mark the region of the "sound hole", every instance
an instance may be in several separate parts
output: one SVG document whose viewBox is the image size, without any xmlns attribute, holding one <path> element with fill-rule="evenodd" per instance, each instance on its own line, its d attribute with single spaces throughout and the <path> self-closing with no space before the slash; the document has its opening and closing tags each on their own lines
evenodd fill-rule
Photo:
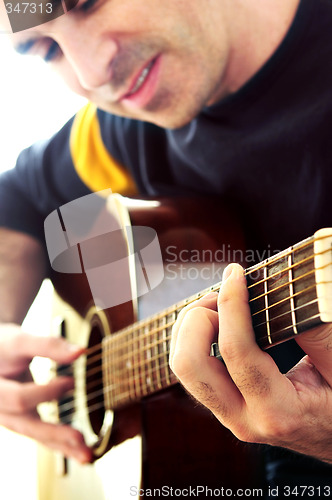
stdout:
<svg viewBox="0 0 332 500">
<path fill-rule="evenodd" d="M 86 372 L 86 382 L 87 404 L 89 411 L 89 415 L 91 426 L 95 434 L 99 435 L 103 423 L 105 410 L 103 386 L 102 365 L 102 356 L 101 343 L 103 336 L 103 328 L 98 316 L 94 316 L 91 322 L 91 331 L 88 348 Z"/>
</svg>

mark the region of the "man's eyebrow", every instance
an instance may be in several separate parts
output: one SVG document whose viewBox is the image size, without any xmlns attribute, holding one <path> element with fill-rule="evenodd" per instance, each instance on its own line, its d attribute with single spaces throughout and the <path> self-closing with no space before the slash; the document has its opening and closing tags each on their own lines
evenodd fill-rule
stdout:
<svg viewBox="0 0 332 500">
<path fill-rule="evenodd" d="M 19 44 L 14 45 L 14 50 L 18 53 L 22 55 L 27 54 L 35 44 L 38 41 L 35 39 L 31 39 L 26 41 L 18 43 Z"/>
</svg>

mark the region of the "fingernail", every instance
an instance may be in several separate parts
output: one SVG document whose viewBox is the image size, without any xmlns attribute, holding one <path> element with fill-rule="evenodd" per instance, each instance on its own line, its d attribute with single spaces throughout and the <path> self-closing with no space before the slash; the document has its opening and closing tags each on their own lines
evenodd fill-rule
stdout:
<svg viewBox="0 0 332 500">
<path fill-rule="evenodd" d="M 82 451 L 82 452 L 77 453 L 78 461 L 82 464 L 86 464 L 90 462 L 91 461 L 90 457 L 87 453 Z"/>
<path fill-rule="evenodd" d="M 74 344 L 68 343 L 66 345 L 68 351 L 72 353 L 76 353 L 82 350 L 83 349 L 79 346 Z"/>
<path fill-rule="evenodd" d="M 234 265 L 230 264 L 224 269 L 222 279 L 223 284 L 231 275 L 233 271 L 234 267 Z"/>
<path fill-rule="evenodd" d="M 236 264 L 229 264 L 224 270 L 222 280 L 223 285 L 232 274 L 234 278 L 242 278 L 243 276 L 244 271 L 242 267 L 240 265 Z"/>
</svg>

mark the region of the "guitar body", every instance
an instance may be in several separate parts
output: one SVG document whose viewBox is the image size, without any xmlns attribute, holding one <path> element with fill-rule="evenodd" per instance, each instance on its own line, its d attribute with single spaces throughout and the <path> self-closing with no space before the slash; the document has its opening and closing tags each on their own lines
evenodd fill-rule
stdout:
<svg viewBox="0 0 332 500">
<path fill-rule="evenodd" d="M 132 498 L 157 498 L 151 490 L 158 488 L 170 496 L 171 488 L 183 491 L 183 497 L 190 488 L 231 489 L 260 487 L 262 481 L 259 448 L 241 443 L 206 410 L 191 399 L 178 383 L 171 386 L 144 397 L 138 401 L 110 412 L 106 411 L 103 404 L 96 405 L 97 409 L 89 413 L 82 408 L 73 417 L 71 423 L 82 430 L 97 451 L 95 463 L 82 466 L 44 448 L 39 449 L 39 500 L 124 500 Z M 105 335 L 111 335 L 137 320 L 138 316 L 154 313 L 220 280 L 221 270 L 226 265 L 231 249 L 238 250 L 243 248 L 243 242 L 234 220 L 225 209 L 211 200 L 166 200 L 139 202 L 121 201 L 122 220 L 135 226 L 149 226 L 157 232 L 166 274 L 161 287 L 156 287 L 137 301 L 127 302 L 99 311 L 94 310 L 91 292 L 85 275 L 55 273 L 53 280 L 56 290 L 62 298 L 55 307 L 56 328 L 54 334 L 66 336 L 70 341 L 90 348 L 99 343 Z M 211 498 L 212 494 L 198 489 L 200 498 Z M 166 303 L 160 303 L 160 295 L 166 296 Z M 217 261 L 211 262 L 210 256 L 217 256 Z M 183 498 L 178 490 L 177 496 Z M 83 397 L 81 407 L 85 404 Z"/>
</svg>

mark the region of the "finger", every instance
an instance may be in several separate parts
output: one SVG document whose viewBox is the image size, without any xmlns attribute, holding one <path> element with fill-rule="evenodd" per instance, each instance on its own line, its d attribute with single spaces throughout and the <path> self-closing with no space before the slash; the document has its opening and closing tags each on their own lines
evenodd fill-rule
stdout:
<svg viewBox="0 0 332 500">
<path fill-rule="evenodd" d="M 69 377 L 59 377 L 54 379 L 47 384 L 43 385 L 38 385 L 32 382 L 25 383 L 23 384 L 16 381 L 4 379 L 0 379 L 0 411 L 5 411 L 6 413 L 21 414 L 29 411 L 35 408 L 40 403 L 59 399 L 64 393 L 74 388 L 74 380 Z"/>
<path fill-rule="evenodd" d="M 84 352 L 84 348 L 71 344 L 64 339 L 53 337 L 40 337 L 20 332 L 8 337 L 1 339 L 0 350 L 0 360 L 1 358 L 0 374 L 9 376 L 13 376 L 22 371 L 30 362 L 34 356 L 47 357 L 57 362 L 66 364 L 71 362 Z"/>
<path fill-rule="evenodd" d="M 223 283 L 219 293 L 218 301 L 219 317 L 219 349 L 228 369 L 230 375 L 241 392 L 247 402 L 260 398 L 260 404 L 264 404 L 262 398 L 270 395 L 274 391 L 279 394 L 288 387 L 288 380 L 282 376 L 271 357 L 260 349 L 255 340 L 248 300 L 248 292 L 243 268 L 237 264 L 230 264 L 225 271 Z"/>
<path fill-rule="evenodd" d="M 73 458 L 82 463 L 86 463 L 91 461 L 92 455 L 91 449 L 85 443 L 82 434 L 69 426 L 58 424 L 52 424 L 41 421 L 35 414 L 29 414 L 24 416 L 12 415 L 0 412 L 0 424 L 13 431 L 38 441 L 46 446 L 50 447 L 61 452 L 65 455 Z"/>
<path fill-rule="evenodd" d="M 201 307 L 195 307 L 186 312 L 180 325 L 171 363 L 171 368 L 189 392 L 199 401 L 206 406 L 227 426 L 232 419 L 234 414 L 241 411 L 242 405 L 241 395 L 230 378 L 224 365 L 217 359 L 210 356 L 210 350 L 211 344 L 215 339 L 218 328 L 218 315 L 216 311 Z"/>
<path fill-rule="evenodd" d="M 217 300 L 218 294 L 215 292 L 210 292 L 210 293 L 188 305 L 181 310 L 177 319 L 172 329 L 172 335 L 170 349 L 170 354 L 169 359 L 171 364 L 178 336 L 178 332 L 187 313 L 194 308 L 201 307 L 205 307 L 215 311 L 217 310 Z"/>
</svg>

